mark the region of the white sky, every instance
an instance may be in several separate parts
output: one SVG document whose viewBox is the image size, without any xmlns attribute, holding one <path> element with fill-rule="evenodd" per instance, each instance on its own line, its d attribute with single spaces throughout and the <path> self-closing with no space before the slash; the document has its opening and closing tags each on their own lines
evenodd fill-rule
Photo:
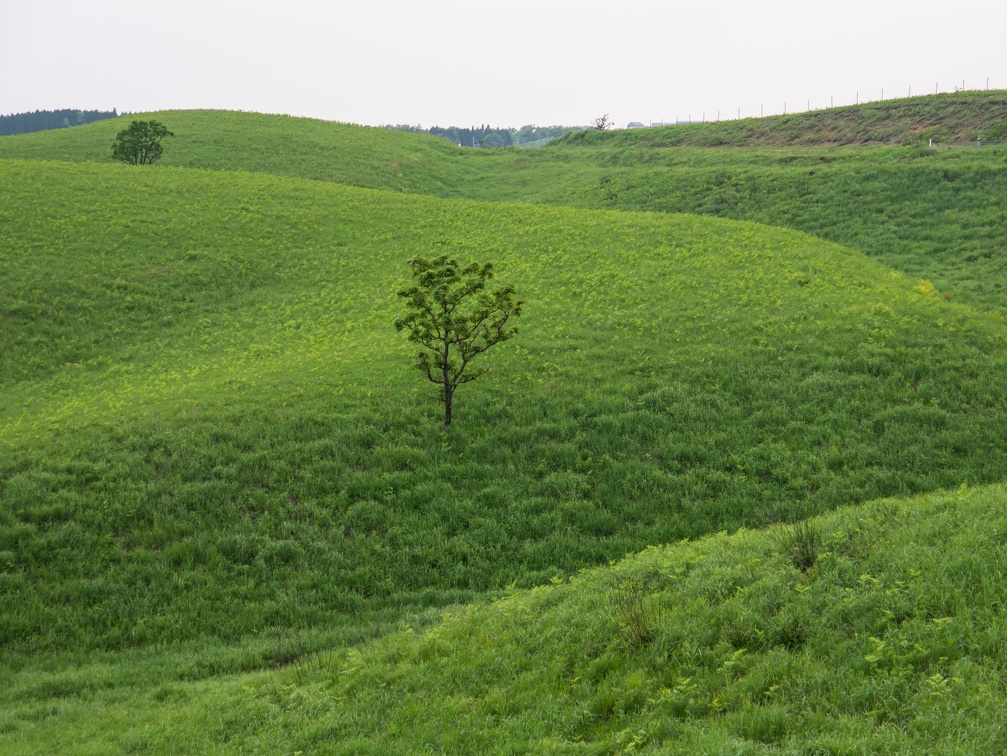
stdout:
<svg viewBox="0 0 1007 756">
<path fill-rule="evenodd" d="M 721 119 L 782 112 L 840 104 L 900 96 L 966 87 L 1007 89 L 1007 61 L 1003 54 L 1007 3 L 983 0 L 960 7 L 950 2 L 865 0 L 720 0 L 716 2 L 557 0 L 490 2 L 483 0 L 337 0 L 333 2 L 181 0 L 163 4 L 121 0 L 0 0 L 0 114 L 62 108 L 140 111 L 188 108 L 212 108 L 292 114 L 366 124 L 405 123 L 429 125 L 582 125 L 607 112 L 619 126 L 631 121 Z"/>
</svg>

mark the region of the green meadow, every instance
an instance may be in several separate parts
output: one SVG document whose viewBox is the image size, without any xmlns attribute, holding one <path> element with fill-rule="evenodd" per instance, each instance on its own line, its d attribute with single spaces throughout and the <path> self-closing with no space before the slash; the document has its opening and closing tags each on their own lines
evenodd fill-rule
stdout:
<svg viewBox="0 0 1007 756">
<path fill-rule="evenodd" d="M 110 160 L 110 142 L 131 116 L 70 129 L 0 139 L 0 680 L 0 750 L 19 752 L 724 752 L 999 749 L 1006 737 L 992 715 L 1002 688 L 998 650 L 1007 378 L 1001 173 L 1007 151 L 779 143 L 791 120 L 754 146 L 698 147 L 616 133 L 568 137 L 542 150 L 468 150 L 422 135 L 277 116 L 197 111 L 155 114 L 173 131 L 162 165 L 129 168 Z M 454 426 L 444 430 L 433 391 L 412 366 L 412 350 L 393 326 L 410 256 L 436 254 L 491 261 L 527 303 L 520 336 L 487 355 L 492 372 L 457 393 Z M 992 112 L 976 129 L 996 129 L 993 95 L 936 100 L 931 119 L 946 127 Z"/>
<path fill-rule="evenodd" d="M 173 112 L 162 116 L 178 133 L 169 141 L 163 164 L 182 167 L 251 171 L 373 188 L 454 198 L 546 204 L 591 209 L 641 210 L 725 217 L 803 231 L 862 252 L 910 276 L 927 280 L 953 300 L 985 310 L 1007 311 L 1007 218 L 1000 199 L 1007 191 L 1007 147 L 1000 146 L 1007 128 L 1007 97 L 1004 92 L 947 94 L 769 118 L 611 132 L 579 132 L 543 149 L 462 150 L 446 141 L 416 134 L 249 113 Z M 129 116 L 77 128 L 0 139 L 0 157 L 110 162 L 110 144 Z M 983 139 L 987 147 L 927 147 L 930 137 L 942 141 Z"/>
</svg>

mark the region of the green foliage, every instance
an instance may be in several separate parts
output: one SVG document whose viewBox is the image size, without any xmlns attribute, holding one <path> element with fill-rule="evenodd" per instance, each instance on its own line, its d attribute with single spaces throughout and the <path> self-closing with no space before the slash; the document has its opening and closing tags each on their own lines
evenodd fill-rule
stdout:
<svg viewBox="0 0 1007 756">
<path fill-rule="evenodd" d="M 399 124 L 384 127 L 414 133 L 427 133 L 446 139 L 459 146 L 468 147 L 477 144 L 496 147 L 511 146 L 542 146 L 576 128 L 561 126 L 538 126 L 531 124 L 523 126 L 519 129 L 494 129 L 486 125 L 480 128 L 436 127 L 425 129 L 419 126 Z"/>
<path fill-rule="evenodd" d="M 67 126 L 74 126 L 118 116 L 115 110 L 109 112 L 93 110 L 83 111 L 64 109 L 65 110 L 27 112 L 0 116 L 0 136 L 29 133 L 60 128 Z"/>
<path fill-rule="evenodd" d="M 789 525 L 778 526 L 777 537 L 781 550 L 789 557 L 795 568 L 805 573 L 814 566 L 818 558 L 821 538 L 815 525 L 809 519 Z"/>
<path fill-rule="evenodd" d="M 408 312 L 394 323 L 397 331 L 407 330 L 409 341 L 419 344 L 422 348 L 417 357 L 417 366 L 429 381 L 438 385 L 440 398 L 445 406 L 444 426 L 451 425 L 453 395 L 458 387 L 476 379 L 487 372 L 489 368 L 469 368 L 474 359 L 495 345 L 511 339 L 518 333 L 518 327 L 507 323 L 522 314 L 523 302 L 516 299 L 513 283 L 487 292 L 487 285 L 494 277 L 493 262 L 472 263 L 462 268 L 458 261 L 445 255 L 430 259 L 418 255 L 408 260 L 414 283 L 399 290 L 398 295 L 405 303 Z"/>
<path fill-rule="evenodd" d="M 112 157 L 116 159 L 131 165 L 150 165 L 160 159 L 163 152 L 163 147 L 161 142 L 165 136 L 174 136 L 163 124 L 157 121 L 142 121 L 134 120 L 127 129 L 121 130 L 117 135 L 112 147 Z"/>
</svg>

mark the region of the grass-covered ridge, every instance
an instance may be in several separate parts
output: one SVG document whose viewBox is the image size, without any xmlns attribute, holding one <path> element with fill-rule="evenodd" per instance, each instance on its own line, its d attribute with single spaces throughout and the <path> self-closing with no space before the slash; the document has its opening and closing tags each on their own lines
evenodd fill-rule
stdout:
<svg viewBox="0 0 1007 756">
<path fill-rule="evenodd" d="M 235 639 L 267 630 L 318 627 L 351 613 L 449 603 L 513 584 L 531 585 L 662 542 L 802 516 L 846 503 L 999 478 L 1003 468 L 1005 328 L 851 252 L 806 236 L 749 224 L 686 217 L 453 202 L 251 174 L 4 161 L 0 170 L 5 195 L 18 210 L 4 217 L 2 293 L 2 342 L 8 380 L 0 391 L 3 607 L 0 631 L 7 649 L 120 648 L 206 636 Z M 492 260 L 528 302 L 522 337 L 493 357 L 494 374 L 459 393 L 455 429 L 446 435 L 437 427 L 437 406 L 410 365 L 409 349 L 392 328 L 395 294 L 410 255 L 432 249 Z"/>
<path fill-rule="evenodd" d="M 928 145 L 931 139 L 937 142 L 1002 141 L 1007 133 L 1007 90 L 958 92 L 879 101 L 861 104 L 765 117 L 604 132 L 588 131 L 571 132 L 558 141 L 566 146 L 646 147 L 768 147 L 823 145 Z"/>
<path fill-rule="evenodd" d="M 872 152 L 757 154 L 735 161 L 726 156 L 705 154 L 692 165 L 683 165 L 670 150 L 643 155 L 624 155 L 607 167 L 602 156 L 595 160 L 596 181 L 584 183 L 566 203 L 617 209 L 692 213 L 748 220 L 800 230 L 858 249 L 905 274 L 929 280 L 954 299 L 980 308 L 1007 312 L 1007 213 L 1000 199 L 1007 190 L 1007 149 L 938 152 L 927 149 L 902 148 Z"/>
<path fill-rule="evenodd" d="M 1005 662 L 1002 654 L 1007 491 L 1001 485 L 845 508 L 808 523 L 817 540 L 812 564 L 795 564 L 789 532 L 779 528 L 723 534 L 643 552 L 615 565 L 486 604 L 453 611 L 435 628 L 399 631 L 357 649 L 305 656 L 287 669 L 205 681 L 197 659 L 180 652 L 174 669 L 156 657 L 136 665 L 159 684 L 144 688 L 129 658 L 96 661 L 81 668 L 11 673 L 0 696 L 0 744 L 20 752 L 39 753 L 77 749 L 141 751 L 387 753 L 588 753 L 997 752 L 1004 740 Z"/>
<path fill-rule="evenodd" d="M 1007 490 L 997 486 L 846 509 L 807 524 L 818 540 L 814 562 L 804 571 L 794 564 L 791 535 L 784 529 L 739 533 L 648 551 L 617 566 L 459 614 L 431 631 L 396 636 L 334 660 L 318 659 L 242 697 L 249 713 L 273 709 L 273 724 L 298 733 L 302 744 L 327 743 L 336 752 L 421 752 L 427 749 L 494 752 L 578 748 L 587 753 L 639 750 L 658 752 L 793 751 L 991 752 L 1002 747 L 1004 704 L 1003 616 Z"/>
<path fill-rule="evenodd" d="M 737 148 L 562 146 L 537 151 L 467 150 L 413 135 L 273 116 L 200 112 L 153 114 L 177 132 L 162 165 L 140 170 L 110 161 L 112 128 L 1 142 L 0 230 L 0 752 L 539 751 L 997 751 L 1000 747 L 1003 486 L 958 488 L 1002 481 L 1007 445 L 1007 333 L 1000 317 L 969 308 L 1004 309 L 1003 153 L 894 147 Z M 528 304 L 520 337 L 489 356 L 494 372 L 460 391 L 450 432 L 393 322 L 409 256 L 443 253 L 492 261 Z M 814 562 L 794 560 L 781 529 L 705 536 L 819 514 Z M 612 567 L 570 575 L 682 537 Z M 353 648 L 408 623 L 413 630 Z M 921 496 L 833 510 L 885 496 Z M 812 231 L 828 241 L 749 220 Z"/>
<path fill-rule="evenodd" d="M 159 120 L 175 134 L 163 140 L 164 154 L 158 166 L 258 172 L 374 188 L 431 193 L 443 192 L 446 179 L 456 180 L 453 164 L 464 150 L 445 140 L 433 136 L 305 118 L 226 111 L 166 111 L 148 114 L 126 115 L 77 128 L 0 138 L 0 158 L 112 163 L 111 146 L 116 134 L 134 120 Z"/>
<path fill-rule="evenodd" d="M 956 300 L 983 309 L 1007 312 L 1007 225 L 999 199 L 1007 191 L 1006 150 L 1000 148 L 932 150 L 926 147 L 831 147 L 712 149 L 624 144 L 610 134 L 591 147 L 562 145 L 540 150 L 463 150 L 435 137 L 305 119 L 214 111 L 177 111 L 153 114 L 177 133 L 166 144 L 164 166 L 253 171 L 447 197 L 502 201 L 520 201 L 591 208 L 694 213 L 749 220 L 801 230 L 859 250 L 911 276 L 929 280 Z M 108 146 L 130 116 L 74 129 L 0 139 L 0 156 L 112 163 Z M 992 113 L 985 122 L 992 129 L 1001 122 L 994 106 L 1000 93 L 969 93 L 906 101 L 865 104 L 854 110 L 880 127 L 901 128 L 934 120 L 951 123 L 942 113 Z"/>
</svg>

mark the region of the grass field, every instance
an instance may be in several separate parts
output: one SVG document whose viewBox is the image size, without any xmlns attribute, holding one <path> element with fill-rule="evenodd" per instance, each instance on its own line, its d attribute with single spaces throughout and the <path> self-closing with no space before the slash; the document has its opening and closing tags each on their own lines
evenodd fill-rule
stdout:
<svg viewBox="0 0 1007 756">
<path fill-rule="evenodd" d="M 729 119 L 715 121 L 711 116 L 708 122 L 601 133 L 589 130 L 569 133 L 561 140 L 568 144 L 649 148 L 672 147 L 732 147 L 834 145 L 927 145 L 932 141 L 942 143 L 950 142 L 1003 141 L 1007 130 L 1007 91 L 964 91 L 959 92 L 876 101 L 858 105 L 837 107 L 759 118 Z"/>
<path fill-rule="evenodd" d="M 279 671 L 255 671 L 270 649 L 250 643 L 241 650 L 172 648 L 93 656 L 84 664 L 51 663 L 7 671 L 1 699 L 0 740 L 10 752 L 302 753 L 700 753 L 998 752 L 1005 746 L 1003 618 L 1007 490 L 993 486 L 846 508 L 808 523 L 817 543 L 812 564 L 795 559 L 793 530 L 744 531 L 646 551 L 612 567 L 589 571 L 550 586 L 511 593 L 492 604 L 453 609 L 432 629 L 406 627 L 364 647 L 308 654 Z"/>
<path fill-rule="evenodd" d="M 925 279 L 958 301 L 981 309 L 1007 312 L 1007 219 L 999 199 L 1007 190 L 1007 147 L 929 149 L 919 125 L 925 123 L 936 138 L 1003 139 L 1005 92 L 948 95 L 873 103 L 861 107 L 724 123 L 600 133 L 587 132 L 542 150 L 464 150 L 435 137 L 295 118 L 205 111 L 176 111 L 157 115 L 177 133 L 167 143 L 165 166 L 251 171 L 396 191 L 489 201 L 515 201 L 587 208 L 689 213 L 747 220 L 803 231 L 861 251 L 910 276 Z M 0 156 L 45 160 L 111 162 L 110 144 L 130 116 L 72 129 L 0 139 Z M 739 141 L 741 149 L 715 135 L 729 129 L 760 129 L 760 139 Z M 888 136 L 864 145 L 851 124 L 864 119 Z M 812 135 L 836 132 L 834 144 L 789 138 L 794 128 Z M 696 145 L 727 144 L 716 149 Z"/>
<path fill-rule="evenodd" d="M 943 526 L 908 517 L 917 509 L 962 530 L 947 565 L 988 553 L 993 576 L 1003 489 L 933 493 L 1003 481 L 1007 332 L 998 313 L 997 254 L 963 264 L 951 211 L 972 202 L 973 250 L 986 250 L 999 239 L 998 155 L 911 151 L 635 150 L 566 144 L 535 152 L 467 151 L 416 135 L 276 117 L 198 112 L 160 114 L 177 136 L 154 169 L 115 166 L 103 153 L 122 120 L 0 141 L 0 495 L 0 638 L 7 703 L 0 725 L 0 750 L 25 751 L 482 750 L 617 750 L 631 747 L 720 749 L 735 741 L 766 748 L 941 747 L 938 700 L 874 688 L 879 668 L 914 691 L 951 690 L 946 703 L 972 712 L 997 691 L 983 688 L 999 669 L 981 639 L 996 593 L 956 633 L 956 657 L 919 641 L 926 664 L 883 655 L 933 622 L 962 615 L 954 575 L 928 580 Z M 493 261 L 528 303 L 521 336 L 489 356 L 493 373 L 461 390 L 448 432 L 393 323 L 409 256 L 434 251 Z M 932 496 L 863 506 L 820 519 L 822 560 L 802 573 L 771 531 L 705 538 L 708 534 L 787 522 L 888 496 Z M 700 214 L 791 216 L 790 227 L 818 224 L 822 236 L 862 234 L 862 252 L 785 228 L 671 212 L 692 201 Z M 566 582 L 576 572 L 680 539 L 698 539 Z M 675 614 L 642 634 L 626 631 L 640 611 Z M 948 296 L 922 276 L 943 266 L 959 282 Z M 993 723 L 976 723 L 976 744 L 1000 743 Z M 869 197 L 890 196 L 881 220 L 864 213 Z M 821 162 L 827 175 L 802 194 L 800 179 Z M 810 705 L 824 689 L 848 691 L 849 699 Z M 919 592 L 898 593 L 914 569 Z M 290 144 L 290 153 L 268 154 L 269 142 Z M 888 229 L 890 250 L 868 231 Z M 899 600 L 905 620 L 884 619 Z"/>
<path fill-rule="evenodd" d="M 781 150 L 685 149 L 601 151 L 567 149 L 581 173 L 578 183 L 538 182 L 557 188 L 555 196 L 540 196 L 541 201 L 586 207 L 690 213 L 747 220 L 799 230 L 857 249 L 910 276 L 926 279 L 955 299 L 985 310 L 1007 311 L 1007 231 L 1007 217 L 1000 199 L 1007 190 L 1007 148 L 932 150 L 928 148 L 843 148 Z M 497 188 L 480 196 L 504 195 L 499 188 L 519 181 L 505 176 L 485 186 Z M 518 183 L 505 196 L 522 194 Z M 542 166 L 547 176 L 558 168 Z M 536 170 L 531 163 L 520 170 Z"/>
<path fill-rule="evenodd" d="M 300 118 L 239 112 L 197 111 L 169 111 L 162 113 L 128 115 L 78 128 L 33 133 L 0 139 L 0 158 L 11 158 L 112 164 L 111 146 L 117 134 L 133 120 L 160 119 L 175 135 L 164 140 L 164 156 L 158 165 L 216 170 L 248 171 L 399 191 L 423 191 L 431 194 L 444 187 L 447 179 L 453 179 L 453 162 L 464 151 L 446 140 L 425 135 Z"/>
</svg>

